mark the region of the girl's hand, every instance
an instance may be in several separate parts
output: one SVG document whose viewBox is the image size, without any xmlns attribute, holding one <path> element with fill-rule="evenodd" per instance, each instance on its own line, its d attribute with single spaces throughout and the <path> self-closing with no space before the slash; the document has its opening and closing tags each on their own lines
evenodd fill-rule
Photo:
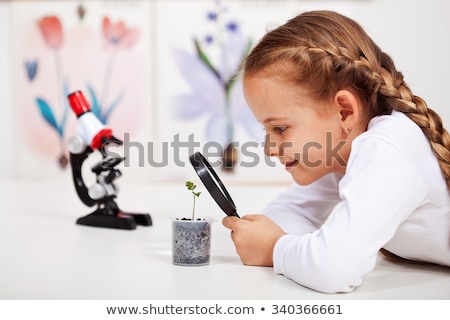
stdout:
<svg viewBox="0 0 450 320">
<path fill-rule="evenodd" d="M 228 216 L 223 219 L 222 222 L 225 227 L 231 230 L 231 238 L 235 244 L 236 250 L 244 265 L 265 266 L 273 266 L 273 253 L 274 247 L 279 238 L 285 234 L 286 234 L 280 227 L 267 217 L 261 214 L 246 215 L 240 219 L 236 217 Z"/>
</svg>

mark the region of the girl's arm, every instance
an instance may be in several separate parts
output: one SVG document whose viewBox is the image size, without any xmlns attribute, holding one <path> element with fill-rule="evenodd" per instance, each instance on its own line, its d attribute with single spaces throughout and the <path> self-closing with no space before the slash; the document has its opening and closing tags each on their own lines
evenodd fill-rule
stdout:
<svg viewBox="0 0 450 320">
<path fill-rule="evenodd" d="M 288 233 L 292 235 L 299 236 L 310 233 L 319 228 L 339 201 L 338 194 L 338 186 L 339 176 L 331 174 L 308 186 L 301 186 L 294 183 L 264 210 L 265 215 L 258 214 L 254 215 L 245 215 L 241 219 L 228 216 L 223 219 L 222 224 L 231 230 L 231 236 L 242 262 L 247 265 L 273 266 L 273 250 L 276 243 L 282 236 Z"/>
</svg>

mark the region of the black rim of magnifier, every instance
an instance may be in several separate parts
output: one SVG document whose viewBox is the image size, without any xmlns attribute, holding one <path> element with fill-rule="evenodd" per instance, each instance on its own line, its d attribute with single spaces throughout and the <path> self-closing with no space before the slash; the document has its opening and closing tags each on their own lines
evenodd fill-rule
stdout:
<svg viewBox="0 0 450 320">
<path fill-rule="evenodd" d="M 235 205 L 231 197 L 223 184 L 218 176 L 204 156 L 199 152 L 197 152 L 190 156 L 190 161 L 194 168 L 197 174 L 213 198 L 222 210 L 229 216 L 235 216 L 239 217 L 239 215 L 237 214 Z"/>
</svg>

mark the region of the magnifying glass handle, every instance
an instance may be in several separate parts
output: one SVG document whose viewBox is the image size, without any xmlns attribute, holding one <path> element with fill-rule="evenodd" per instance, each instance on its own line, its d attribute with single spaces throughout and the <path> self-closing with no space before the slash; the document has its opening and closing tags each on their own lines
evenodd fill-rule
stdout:
<svg viewBox="0 0 450 320">
<path fill-rule="evenodd" d="M 237 212 L 232 212 L 234 213 L 229 214 L 229 216 L 236 216 L 237 218 L 241 218 L 240 217 Z"/>
</svg>

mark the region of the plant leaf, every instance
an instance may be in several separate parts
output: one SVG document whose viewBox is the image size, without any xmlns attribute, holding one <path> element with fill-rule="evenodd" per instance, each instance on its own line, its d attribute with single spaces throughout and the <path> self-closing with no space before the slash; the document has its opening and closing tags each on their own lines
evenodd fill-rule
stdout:
<svg viewBox="0 0 450 320">
<path fill-rule="evenodd" d="M 223 83 L 224 79 L 223 81 L 222 77 L 218 71 L 212 64 L 207 56 L 201 48 L 199 43 L 197 39 L 195 37 L 193 40 L 197 53 L 200 58 L 206 65 L 216 76 L 220 83 Z"/>
<path fill-rule="evenodd" d="M 187 181 L 186 184 L 187 189 L 192 191 L 193 190 L 197 187 L 196 186 L 193 182 L 189 181 Z"/>
<path fill-rule="evenodd" d="M 120 94 L 111 104 L 107 110 L 106 112 L 101 115 L 102 122 L 105 124 L 108 122 L 108 119 L 114 109 L 118 106 L 120 102 L 123 98 L 123 94 Z"/>
<path fill-rule="evenodd" d="M 237 70 L 235 71 L 233 75 L 228 81 L 225 86 L 226 94 L 229 94 L 231 90 L 231 89 L 236 82 L 238 76 L 241 68 L 241 66 L 238 66 Z M 244 60 L 249 53 L 252 48 L 252 41 L 250 40 L 249 39 L 246 49 L 243 54 L 242 57 L 241 61 L 245 61 Z"/>
<path fill-rule="evenodd" d="M 103 122 L 101 118 L 101 107 L 98 101 L 95 91 L 92 86 L 88 84 L 87 86 L 91 99 L 91 106 L 90 104 L 91 110 L 98 119 Z"/>
<path fill-rule="evenodd" d="M 50 106 L 48 104 L 44 99 L 38 97 L 37 99 L 36 97 L 36 102 L 39 108 L 41 114 L 47 123 L 57 131 L 60 136 L 62 136 L 62 133 L 58 125 L 52 110 Z"/>
</svg>

